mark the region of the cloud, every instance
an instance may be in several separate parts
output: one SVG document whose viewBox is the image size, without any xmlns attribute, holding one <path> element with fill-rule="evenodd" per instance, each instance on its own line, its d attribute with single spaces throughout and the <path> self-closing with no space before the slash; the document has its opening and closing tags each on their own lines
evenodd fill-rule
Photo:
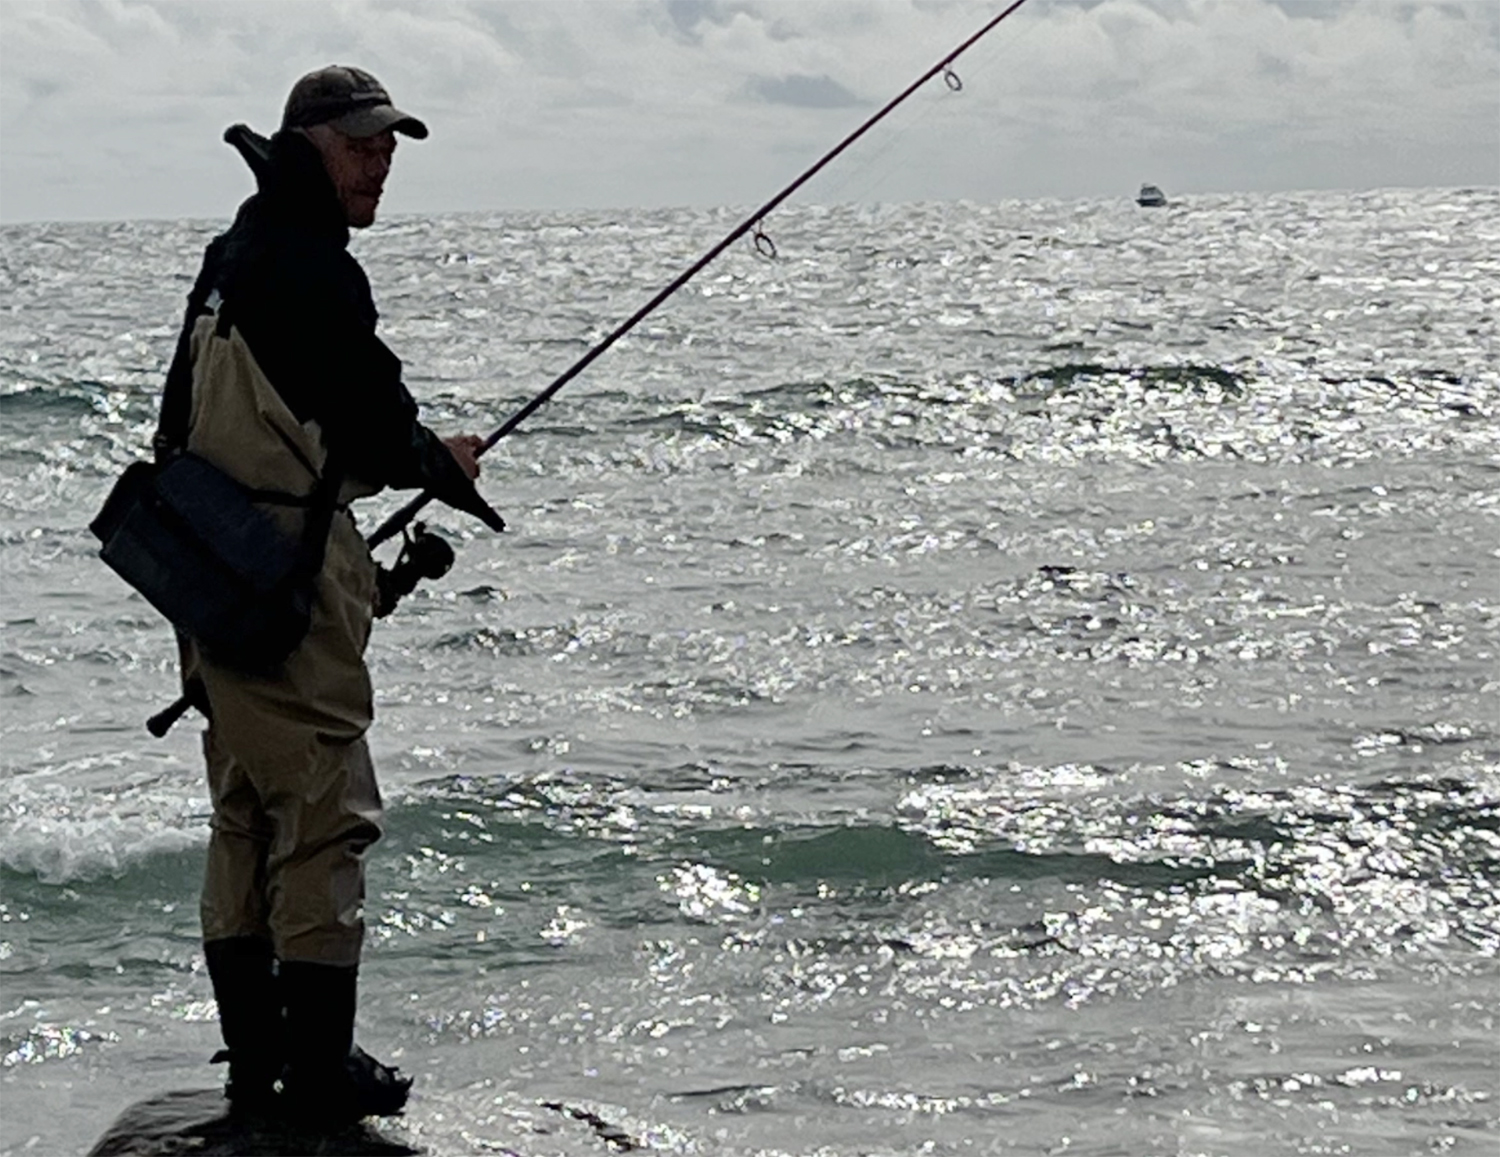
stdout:
<svg viewBox="0 0 1500 1157">
<path fill-rule="evenodd" d="M 825 74 L 817 76 L 795 74 L 779 78 L 752 75 L 747 86 L 749 91 L 769 103 L 805 108 L 841 108 L 857 106 L 864 103 L 844 86 Z"/>
<path fill-rule="evenodd" d="M 387 204 L 393 213 L 524 206 L 746 203 L 764 198 L 858 121 L 853 109 L 883 102 L 996 12 L 992 0 L 637 0 L 549 5 L 501 0 L 340 0 L 291 4 L 267 0 L 4 0 L 0 19 L 0 218 L 227 215 L 250 186 L 240 162 L 217 139 L 224 126 L 240 119 L 269 131 L 295 76 L 332 61 L 364 65 L 435 129 L 432 140 L 403 151 Z M 1149 178 L 1173 191 L 1500 181 L 1500 4 L 1317 0 L 1033 0 L 959 61 L 963 93 L 932 83 L 806 191 L 808 197 L 879 198 L 1082 196 L 1130 190 Z"/>
</svg>

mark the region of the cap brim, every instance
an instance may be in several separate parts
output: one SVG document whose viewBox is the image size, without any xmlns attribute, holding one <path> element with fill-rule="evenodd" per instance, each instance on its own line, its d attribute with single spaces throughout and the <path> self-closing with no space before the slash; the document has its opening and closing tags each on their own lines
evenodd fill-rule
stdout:
<svg viewBox="0 0 1500 1157">
<path fill-rule="evenodd" d="M 385 131 L 399 132 L 415 139 L 424 139 L 430 134 L 427 126 L 420 120 L 389 105 L 379 105 L 356 110 L 326 122 L 335 129 L 353 138 L 367 138 Z"/>
</svg>

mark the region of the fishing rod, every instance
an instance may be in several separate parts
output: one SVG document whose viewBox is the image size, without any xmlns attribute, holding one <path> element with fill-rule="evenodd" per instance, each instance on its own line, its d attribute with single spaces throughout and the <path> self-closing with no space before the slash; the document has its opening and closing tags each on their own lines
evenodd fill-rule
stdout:
<svg viewBox="0 0 1500 1157">
<path fill-rule="evenodd" d="M 1021 7 L 1025 0 L 1015 0 L 942 58 L 757 210 L 749 215 L 714 246 L 593 347 L 484 440 L 474 455 L 478 458 L 554 397 L 563 387 L 685 285 L 732 244 L 750 232 L 757 250 L 769 258 L 776 255 L 775 245 L 762 229 L 764 218 L 932 78 L 941 73 L 950 91 L 960 91 L 963 83 L 952 68 L 953 61 Z M 372 549 L 402 531 L 433 498 L 431 491 L 424 491 L 387 518 L 366 540 Z"/>
</svg>

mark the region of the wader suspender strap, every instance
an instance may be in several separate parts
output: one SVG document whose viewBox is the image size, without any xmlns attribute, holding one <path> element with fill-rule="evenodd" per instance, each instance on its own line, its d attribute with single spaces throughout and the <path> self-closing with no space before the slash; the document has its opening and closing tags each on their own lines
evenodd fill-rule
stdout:
<svg viewBox="0 0 1500 1157">
<path fill-rule="evenodd" d="M 192 376 L 191 339 L 198 318 L 213 310 L 208 303 L 210 296 L 218 294 L 200 280 L 190 293 L 184 322 L 164 386 L 157 430 L 151 440 L 154 456 L 158 464 L 163 464 L 186 446 L 191 413 Z"/>
</svg>

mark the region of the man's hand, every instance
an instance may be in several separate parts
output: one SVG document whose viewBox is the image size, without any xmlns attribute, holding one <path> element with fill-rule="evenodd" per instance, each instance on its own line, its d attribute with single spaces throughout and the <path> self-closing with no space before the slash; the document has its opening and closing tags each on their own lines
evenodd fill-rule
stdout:
<svg viewBox="0 0 1500 1157">
<path fill-rule="evenodd" d="M 480 469 L 477 457 L 483 446 L 483 439 L 475 435 L 460 435 L 443 439 L 443 443 L 453 456 L 470 481 L 477 479 Z"/>
</svg>

